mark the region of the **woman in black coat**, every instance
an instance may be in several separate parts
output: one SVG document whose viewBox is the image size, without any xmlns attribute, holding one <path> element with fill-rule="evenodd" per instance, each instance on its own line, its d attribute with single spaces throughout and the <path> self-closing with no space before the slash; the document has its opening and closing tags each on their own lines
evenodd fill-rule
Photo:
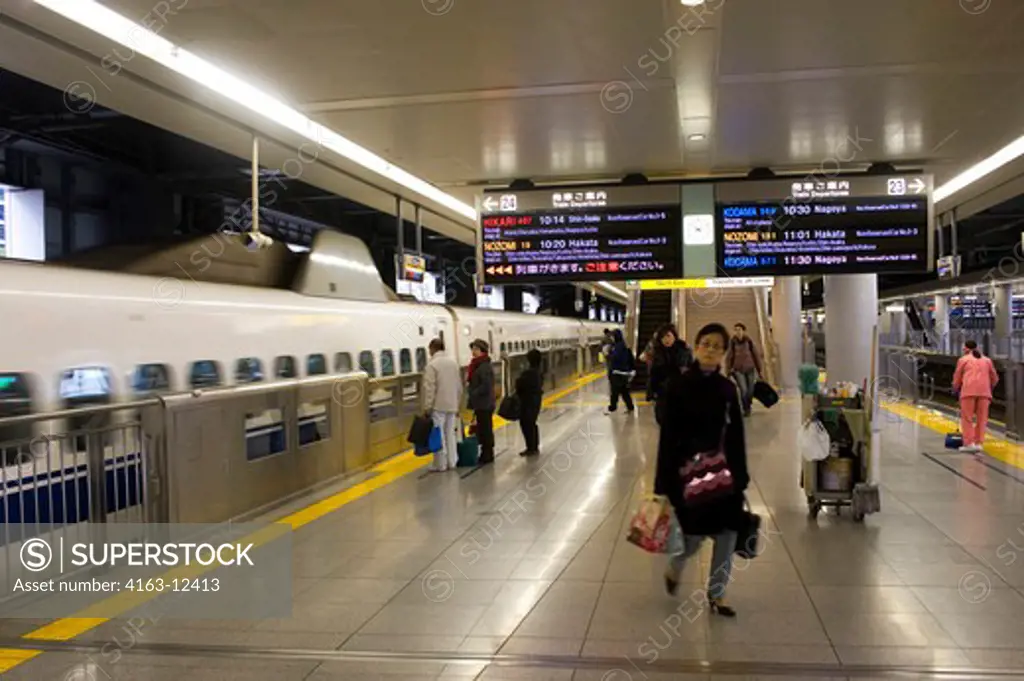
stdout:
<svg viewBox="0 0 1024 681">
<path fill-rule="evenodd" d="M 669 379 L 684 370 L 688 369 L 693 360 L 693 356 L 688 346 L 679 338 L 675 326 L 671 324 L 666 324 L 659 328 L 655 335 L 655 342 L 652 352 L 653 356 L 650 373 L 650 399 L 656 400 L 655 414 L 657 422 L 661 424 L 664 407 L 663 396 Z"/>
<path fill-rule="evenodd" d="M 714 549 L 708 587 L 708 598 L 712 612 L 729 617 L 735 616 L 735 611 L 724 604 L 723 599 L 729 579 L 738 530 L 744 521 L 744 492 L 749 483 L 742 410 L 735 384 L 720 373 L 720 366 L 728 346 L 729 333 L 721 324 L 709 324 L 700 330 L 695 340 L 695 361 L 688 371 L 672 376 L 666 384 L 664 394 L 664 414 L 659 443 L 655 493 L 668 497 L 674 508 L 684 535 L 684 552 L 672 557 L 665 577 L 667 591 L 675 594 L 686 558 L 697 552 L 706 537 L 714 539 Z M 716 450 L 722 446 L 734 486 L 731 495 L 694 507 L 685 506 L 680 469 L 697 454 Z"/>
</svg>

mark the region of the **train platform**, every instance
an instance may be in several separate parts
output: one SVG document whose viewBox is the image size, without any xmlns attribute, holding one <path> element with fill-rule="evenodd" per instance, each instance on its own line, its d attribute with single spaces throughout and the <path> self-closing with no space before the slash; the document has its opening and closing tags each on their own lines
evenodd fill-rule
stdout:
<svg viewBox="0 0 1024 681">
<path fill-rule="evenodd" d="M 933 678 L 959 670 L 976 678 L 1004 678 L 1024 665 L 1024 472 L 996 457 L 964 455 L 942 449 L 944 424 L 892 403 L 882 412 L 882 511 L 856 524 L 847 512 L 808 517 L 795 441 L 800 422 L 799 401 L 788 397 L 770 411 L 757 407 L 746 423 L 752 482 L 748 501 L 763 518 L 763 555 L 736 564 L 727 599 L 739 613 L 735 621 L 712 617 L 700 605 L 710 546 L 688 566 L 678 597 L 666 596 L 661 579 L 665 558 L 649 555 L 623 540 L 630 515 L 652 481 L 658 431 L 649 406 L 606 414 L 603 380 L 590 380 L 550 397 L 541 420 L 542 456 L 521 458 L 522 439 L 512 423 L 498 430 L 495 466 L 428 475 L 425 461 L 405 454 L 279 514 L 294 530 L 293 616 L 275 620 L 161 620 L 128 626 L 129 619 L 46 622 L 16 639 L 6 622 L 2 679 L 93 681 L 112 679 L 327 681 L 333 679 L 527 679 L 625 681 L 691 678 Z"/>
</svg>

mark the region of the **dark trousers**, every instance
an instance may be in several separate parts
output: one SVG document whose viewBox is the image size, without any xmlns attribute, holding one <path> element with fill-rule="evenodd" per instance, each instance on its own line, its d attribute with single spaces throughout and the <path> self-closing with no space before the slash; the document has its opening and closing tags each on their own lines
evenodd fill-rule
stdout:
<svg viewBox="0 0 1024 681">
<path fill-rule="evenodd" d="M 617 408 L 620 395 L 625 403 L 627 410 L 634 411 L 634 404 L 630 393 L 629 386 L 630 379 L 627 375 L 613 374 L 611 380 L 611 398 L 609 410 L 614 412 Z"/>
<path fill-rule="evenodd" d="M 539 451 L 539 430 L 537 422 L 538 414 L 524 414 L 520 420 L 520 427 L 523 434 L 526 445 L 526 451 L 535 452 Z"/>
<path fill-rule="evenodd" d="M 477 410 L 474 412 L 477 424 L 476 433 L 481 449 L 480 460 L 483 462 L 494 460 L 494 448 L 495 444 L 493 426 L 493 410 Z"/>
</svg>

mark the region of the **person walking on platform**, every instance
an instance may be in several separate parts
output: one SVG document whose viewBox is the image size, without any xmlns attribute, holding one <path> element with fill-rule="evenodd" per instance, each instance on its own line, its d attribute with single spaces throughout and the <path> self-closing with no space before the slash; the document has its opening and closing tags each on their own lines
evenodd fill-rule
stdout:
<svg viewBox="0 0 1024 681">
<path fill-rule="evenodd" d="M 990 358 L 982 356 L 975 341 L 969 340 L 965 343 L 963 356 L 958 361 L 953 378 L 953 390 L 959 394 L 961 413 L 961 430 L 963 438 L 963 445 L 959 451 L 976 453 L 983 451 L 983 445 L 993 393 L 993 388 L 998 382 L 998 374 Z"/>
<path fill-rule="evenodd" d="M 604 329 L 604 337 L 602 341 L 601 352 L 605 364 L 607 377 L 610 385 L 611 379 L 611 357 L 614 346 L 614 337 L 612 331 L 609 329 Z"/>
<path fill-rule="evenodd" d="M 730 340 L 725 365 L 727 372 L 735 380 L 740 392 L 744 415 L 749 416 L 751 412 L 754 387 L 758 379 L 763 373 L 761 357 L 755 343 L 751 337 L 746 334 L 746 326 L 742 323 L 735 323 L 734 328 L 734 335 Z"/>
<path fill-rule="evenodd" d="M 488 464 L 494 462 L 494 447 L 493 414 L 496 406 L 495 379 L 492 362 L 489 356 L 489 344 L 481 339 L 476 339 L 470 345 L 472 357 L 467 373 L 468 406 L 474 413 L 476 424 L 476 432 L 481 450 L 479 464 Z"/>
<path fill-rule="evenodd" d="M 650 387 L 651 399 L 656 400 L 655 411 L 656 420 L 660 425 L 664 406 L 662 398 L 667 381 L 675 374 L 685 370 L 689 367 L 693 360 L 692 352 L 683 340 L 679 338 L 675 326 L 671 324 L 665 324 L 659 328 L 655 335 L 656 343 L 652 351 L 653 358 L 650 371 Z"/>
<path fill-rule="evenodd" d="M 627 347 L 621 330 L 617 329 L 613 331 L 614 345 L 612 350 L 611 375 L 611 390 L 609 412 L 616 412 L 620 395 L 625 402 L 628 413 L 632 413 L 635 409 L 630 392 L 630 381 L 635 373 L 635 360 L 632 351 Z"/>
<path fill-rule="evenodd" d="M 709 324 L 702 328 L 695 339 L 696 360 L 687 371 L 672 375 L 664 390 L 665 412 L 660 433 L 654 493 L 667 497 L 674 508 L 684 539 L 684 552 L 671 557 L 665 576 L 665 586 L 670 595 L 675 595 L 686 559 L 698 552 L 704 539 L 713 538 L 714 546 L 707 595 L 712 613 L 733 618 L 736 612 L 724 604 L 724 594 L 729 581 L 738 532 L 744 524 L 744 492 L 749 483 L 744 427 L 738 390 L 734 383 L 720 373 L 720 366 L 729 343 L 729 333 L 721 324 Z M 681 469 L 699 454 L 720 452 L 724 454 L 733 489 L 727 494 L 700 504 L 687 506 Z"/>
<path fill-rule="evenodd" d="M 430 416 L 435 426 L 441 431 L 443 445 L 442 449 L 434 454 L 434 462 L 430 469 L 434 473 L 456 468 L 458 461 L 457 446 L 458 414 L 461 402 L 462 385 L 460 370 L 456 361 L 446 355 L 444 341 L 436 337 L 429 344 L 430 360 L 425 369 L 423 379 L 423 405 L 425 413 Z"/>
<path fill-rule="evenodd" d="M 518 397 L 520 402 L 520 426 L 525 442 L 525 450 L 520 452 L 520 456 L 534 456 L 539 455 L 539 429 L 537 423 L 541 409 L 543 392 L 543 376 L 541 367 L 542 357 L 540 351 L 534 348 L 529 351 L 526 355 L 528 366 L 516 380 L 515 393 Z"/>
</svg>

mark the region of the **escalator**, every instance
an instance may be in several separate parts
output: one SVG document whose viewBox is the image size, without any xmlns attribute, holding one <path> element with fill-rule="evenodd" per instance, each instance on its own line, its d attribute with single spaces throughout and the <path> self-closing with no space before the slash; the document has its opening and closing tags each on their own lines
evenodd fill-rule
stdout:
<svg viewBox="0 0 1024 681">
<path fill-rule="evenodd" d="M 644 350 L 648 342 L 660 326 L 674 321 L 672 317 L 672 290 L 657 290 L 655 291 L 643 291 L 641 295 L 636 347 L 632 348 L 637 358 L 637 372 L 632 384 L 631 389 L 645 389 L 647 381 L 647 368 L 646 363 L 639 360 L 640 355 Z"/>
</svg>

